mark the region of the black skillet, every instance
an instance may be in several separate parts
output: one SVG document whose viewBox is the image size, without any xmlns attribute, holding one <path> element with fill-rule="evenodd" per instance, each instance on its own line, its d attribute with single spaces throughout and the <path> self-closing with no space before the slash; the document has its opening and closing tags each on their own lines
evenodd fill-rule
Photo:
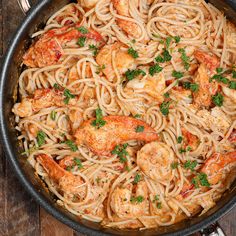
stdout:
<svg viewBox="0 0 236 236">
<path fill-rule="evenodd" d="M 42 182 L 37 178 L 35 178 L 34 171 L 31 166 L 27 163 L 26 159 L 19 154 L 22 152 L 22 147 L 17 140 L 17 134 L 14 128 L 14 115 L 10 112 L 15 101 L 13 97 L 16 97 L 16 87 L 18 78 L 21 71 L 21 62 L 22 56 L 31 43 L 30 36 L 34 32 L 43 27 L 47 19 L 56 11 L 71 1 L 67 0 L 40 0 L 29 10 L 31 4 L 26 0 L 18 0 L 23 11 L 28 11 L 26 16 L 10 43 L 3 62 L 0 77 L 0 118 L 1 136 L 5 151 L 18 177 L 24 186 L 37 202 L 51 214 L 58 219 L 69 226 L 82 233 L 93 236 L 104 235 L 126 235 L 133 236 L 170 235 L 174 236 L 179 235 L 188 235 L 198 231 L 205 235 L 224 235 L 218 225 L 213 223 L 233 208 L 236 203 L 236 183 L 233 184 L 230 191 L 226 192 L 219 202 L 217 202 L 216 206 L 203 215 L 198 217 L 197 216 L 171 226 L 142 231 L 132 231 L 124 230 L 104 229 L 98 224 L 90 222 L 86 220 L 78 220 L 76 217 L 60 207 L 55 202 L 54 197 L 43 188 Z M 230 0 L 224 1 L 220 0 L 209 1 L 219 9 L 225 12 L 227 18 L 236 24 L 236 0 Z M 206 228 L 208 230 L 200 230 Z"/>
</svg>

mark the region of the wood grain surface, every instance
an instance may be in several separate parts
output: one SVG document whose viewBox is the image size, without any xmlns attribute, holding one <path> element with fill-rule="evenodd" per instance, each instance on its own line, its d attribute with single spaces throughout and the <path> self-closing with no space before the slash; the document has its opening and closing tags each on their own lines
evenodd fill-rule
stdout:
<svg viewBox="0 0 236 236">
<path fill-rule="evenodd" d="M 83 236 L 83 235 L 74 231 L 57 220 L 47 213 L 41 208 L 38 205 L 24 189 L 17 179 L 4 153 L 1 144 L 0 147 L 0 235 L 3 236 L 74 236 Z M 2 59 L 3 55 L 6 51 L 9 40 L 19 24 L 23 20 L 24 16 L 17 4 L 17 0 L 0 0 L 0 62 Z M 219 222 L 227 236 L 236 236 L 236 208 L 227 215 L 222 218 Z"/>
</svg>

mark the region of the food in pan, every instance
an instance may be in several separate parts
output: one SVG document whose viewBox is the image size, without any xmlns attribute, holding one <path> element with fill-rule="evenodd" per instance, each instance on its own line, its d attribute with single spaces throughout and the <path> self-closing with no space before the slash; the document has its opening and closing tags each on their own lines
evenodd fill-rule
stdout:
<svg viewBox="0 0 236 236">
<path fill-rule="evenodd" d="M 57 203 L 78 217 L 97 222 L 106 227 L 143 229 L 170 225 L 190 217 L 204 213 L 214 206 L 235 178 L 236 154 L 236 40 L 236 27 L 224 17 L 221 11 L 201 0 L 164 1 L 140 0 L 94 0 L 68 4 L 49 18 L 45 28 L 33 34 L 34 42 L 23 56 L 24 68 L 19 78 L 19 100 L 13 108 L 19 134 L 18 139 L 22 142 L 25 149 L 23 153 L 35 170 L 36 174 L 44 180 L 49 189 L 56 197 Z"/>
</svg>

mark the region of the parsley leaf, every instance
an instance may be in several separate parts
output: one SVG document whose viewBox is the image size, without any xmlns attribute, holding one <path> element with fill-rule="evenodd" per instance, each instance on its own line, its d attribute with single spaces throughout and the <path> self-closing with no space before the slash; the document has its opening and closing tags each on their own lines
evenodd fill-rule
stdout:
<svg viewBox="0 0 236 236">
<path fill-rule="evenodd" d="M 177 139 L 177 143 L 181 143 L 183 141 L 183 137 L 182 136 L 178 136 Z"/>
<path fill-rule="evenodd" d="M 98 129 L 102 127 L 107 123 L 105 122 L 107 121 L 103 120 L 102 110 L 99 108 L 98 107 L 95 111 L 96 115 L 96 119 L 91 122 L 91 125 L 97 128 Z"/>
<path fill-rule="evenodd" d="M 170 113 L 169 112 L 170 101 L 167 101 L 163 102 L 160 106 L 160 110 L 163 115 L 166 116 Z"/>
<path fill-rule="evenodd" d="M 135 113 L 134 118 L 141 118 L 141 115 L 140 114 L 136 114 Z"/>
<path fill-rule="evenodd" d="M 172 73 L 172 76 L 178 79 L 183 77 L 183 72 L 179 72 L 174 70 Z"/>
<path fill-rule="evenodd" d="M 217 74 L 215 75 L 210 79 L 213 80 L 217 80 L 215 81 L 219 82 L 226 84 L 229 84 L 229 78 L 228 80 L 225 76 L 224 78 L 222 74 Z"/>
<path fill-rule="evenodd" d="M 79 169 L 83 168 L 83 166 L 80 159 L 76 158 L 74 158 L 74 161 L 78 168 Z"/>
<path fill-rule="evenodd" d="M 67 98 L 64 99 L 64 103 L 67 104 L 68 104 L 70 99 L 73 98 L 75 98 L 75 95 L 71 94 L 70 90 L 66 89 L 65 88 L 63 95 Z"/>
<path fill-rule="evenodd" d="M 232 89 L 236 90 L 236 81 L 230 81 L 229 84 L 229 88 Z"/>
<path fill-rule="evenodd" d="M 56 89 L 59 90 L 60 88 L 59 84 L 56 83 L 52 86 Z"/>
<path fill-rule="evenodd" d="M 190 169 L 188 170 L 194 171 L 194 169 L 197 165 L 198 164 L 197 161 L 191 161 L 189 160 L 184 163 L 184 168 L 186 169 Z"/>
<path fill-rule="evenodd" d="M 195 83 L 185 82 L 183 82 L 183 86 L 185 89 L 189 89 L 193 92 L 194 92 L 198 91 L 199 87 L 199 85 Z"/>
<path fill-rule="evenodd" d="M 158 55 L 155 59 L 156 62 L 163 63 L 165 62 L 164 58 L 160 55 Z"/>
<path fill-rule="evenodd" d="M 232 72 L 232 77 L 235 78 L 236 78 L 236 71 L 234 69 Z"/>
<path fill-rule="evenodd" d="M 167 98 L 171 97 L 170 96 L 170 95 L 167 91 L 165 94 L 164 92 L 164 97 Z"/>
<path fill-rule="evenodd" d="M 208 183 L 207 175 L 204 173 L 200 173 L 198 174 L 198 178 L 199 180 L 201 185 L 204 186 L 209 187 L 210 185 L 209 181 Z"/>
<path fill-rule="evenodd" d="M 222 94 L 218 92 L 216 95 L 212 96 L 212 102 L 217 106 L 221 107 L 223 104 L 224 98 Z"/>
<path fill-rule="evenodd" d="M 152 77 L 155 73 L 157 73 L 161 72 L 163 68 L 158 65 L 159 64 L 155 64 L 149 68 L 149 73 Z"/>
<path fill-rule="evenodd" d="M 55 121 L 57 112 L 56 113 L 54 110 L 52 112 L 51 110 L 50 117 L 53 121 Z"/>
<path fill-rule="evenodd" d="M 171 167 L 172 169 L 176 169 L 178 167 L 179 163 L 177 162 L 173 162 L 172 164 L 171 162 Z"/>
<path fill-rule="evenodd" d="M 138 58 L 139 57 L 138 52 L 131 47 L 128 49 L 128 54 L 129 54 L 134 58 Z"/>
<path fill-rule="evenodd" d="M 141 179 L 141 175 L 140 174 L 136 174 L 134 178 L 134 184 L 137 184 Z"/>
<path fill-rule="evenodd" d="M 139 196 L 135 197 L 131 197 L 130 200 L 131 203 L 139 203 L 143 202 L 144 198 L 143 196 Z"/>
<path fill-rule="evenodd" d="M 138 125 L 135 130 L 137 133 L 145 131 L 144 130 L 144 126 L 142 126 Z"/>
<path fill-rule="evenodd" d="M 172 38 L 171 37 L 167 37 L 166 40 L 166 48 L 168 49 L 170 46 L 170 42 L 171 44 Z"/>
<path fill-rule="evenodd" d="M 181 36 L 175 36 L 173 37 L 176 43 L 179 43 L 181 38 L 179 37 Z"/>
<path fill-rule="evenodd" d="M 89 49 L 93 51 L 93 55 L 96 56 L 98 53 L 98 47 L 97 47 L 94 45 L 89 45 Z"/>
<path fill-rule="evenodd" d="M 88 29 L 87 29 L 83 26 L 81 26 L 77 28 L 79 32 L 80 31 L 82 34 L 86 34 L 89 33 Z"/>
<path fill-rule="evenodd" d="M 120 158 L 120 162 L 122 163 L 127 162 L 127 160 L 126 156 L 128 156 L 128 153 L 126 149 L 128 145 L 129 144 L 125 144 L 121 145 L 116 145 L 116 146 L 112 152 L 110 153 L 115 154 Z"/>
<path fill-rule="evenodd" d="M 157 203 L 157 208 L 160 209 L 162 208 L 162 203 L 160 202 Z"/>
<path fill-rule="evenodd" d="M 132 80 L 136 77 L 140 75 L 146 76 L 144 75 L 146 75 L 145 71 L 144 71 L 140 69 L 133 70 L 127 69 L 129 70 L 125 72 L 125 75 L 128 80 L 128 81 Z"/>
<path fill-rule="evenodd" d="M 41 147 L 44 143 L 45 145 L 45 142 L 46 134 L 41 130 L 39 131 L 38 131 L 36 139 L 37 139 L 38 146 Z"/>
<path fill-rule="evenodd" d="M 85 45 L 86 37 L 80 37 L 77 42 L 77 43 L 80 47 L 84 47 Z"/>
<path fill-rule="evenodd" d="M 166 60 L 166 62 L 171 60 L 172 58 L 172 57 L 168 51 L 169 50 L 164 49 L 163 52 L 163 58 L 165 62 Z"/>
<path fill-rule="evenodd" d="M 69 146 L 72 151 L 75 152 L 79 149 L 78 148 L 76 144 L 71 140 L 66 140 L 64 143 Z"/>
<path fill-rule="evenodd" d="M 216 72 L 219 73 L 221 73 L 223 70 L 223 68 L 216 68 Z"/>
<path fill-rule="evenodd" d="M 190 63 L 190 59 L 186 54 L 186 52 L 184 48 L 179 48 L 178 51 L 179 52 L 181 53 L 181 58 L 184 65 L 184 67 L 187 71 L 188 70 L 190 66 L 189 61 Z"/>
</svg>

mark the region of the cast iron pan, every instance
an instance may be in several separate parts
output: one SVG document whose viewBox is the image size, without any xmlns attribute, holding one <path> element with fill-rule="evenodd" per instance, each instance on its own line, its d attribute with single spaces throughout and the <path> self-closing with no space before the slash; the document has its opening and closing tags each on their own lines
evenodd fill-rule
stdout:
<svg viewBox="0 0 236 236">
<path fill-rule="evenodd" d="M 102 228 L 99 224 L 90 222 L 86 220 L 80 220 L 57 205 L 53 196 L 45 190 L 40 179 L 35 177 L 33 168 L 27 163 L 26 158 L 20 155 L 23 149 L 21 145 L 17 140 L 17 134 L 14 128 L 14 117 L 11 110 L 15 101 L 14 94 L 16 98 L 16 87 L 18 78 L 21 71 L 21 62 L 22 56 L 31 43 L 30 35 L 37 30 L 43 27 L 47 19 L 56 11 L 66 4 L 70 2 L 69 0 L 39 0 L 30 10 L 19 28 L 9 44 L 2 67 L 0 75 L 0 124 L 2 141 L 8 158 L 13 166 L 18 177 L 24 186 L 37 202 L 51 214 L 58 219 L 69 226 L 80 232 L 90 236 L 109 235 L 149 236 L 154 235 L 170 235 L 174 236 L 179 235 L 187 235 L 195 232 L 207 227 L 233 208 L 236 202 L 236 183 L 233 184 L 231 190 L 225 193 L 221 200 L 217 202 L 216 206 L 200 217 L 194 217 L 171 226 L 143 231 L 136 231 L 108 229 Z M 236 2 L 232 0 L 225 1 L 219 0 L 212 0 L 211 2 L 219 9 L 225 12 L 228 19 L 236 23 Z M 28 10 L 30 6 L 27 0 L 17 0 L 22 4 L 22 9 Z"/>
</svg>

